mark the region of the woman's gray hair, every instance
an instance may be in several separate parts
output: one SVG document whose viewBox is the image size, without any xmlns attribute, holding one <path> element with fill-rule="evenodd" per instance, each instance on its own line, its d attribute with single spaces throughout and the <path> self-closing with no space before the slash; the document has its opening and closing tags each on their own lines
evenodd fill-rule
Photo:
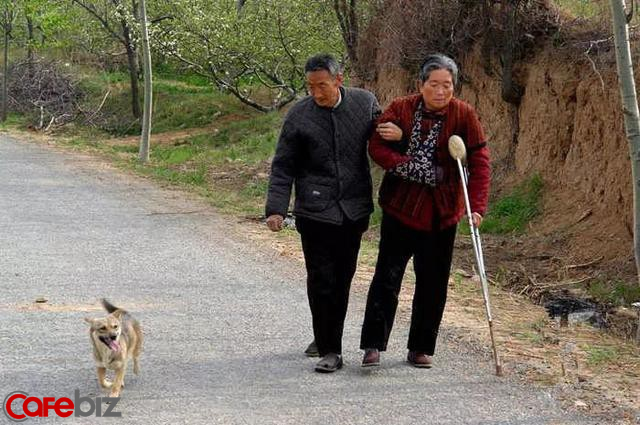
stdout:
<svg viewBox="0 0 640 425">
<path fill-rule="evenodd" d="M 306 63 L 304 69 L 305 74 L 311 72 L 324 70 L 328 71 L 330 75 L 334 78 L 341 72 L 341 68 L 338 62 L 332 55 L 328 54 L 322 53 L 309 58 Z"/>
<path fill-rule="evenodd" d="M 441 54 L 432 54 L 426 57 L 420 69 L 419 76 L 420 81 L 423 83 L 427 81 L 432 71 L 436 70 L 445 69 L 451 73 L 454 86 L 456 86 L 458 81 L 458 67 L 454 61 L 448 56 Z"/>
</svg>

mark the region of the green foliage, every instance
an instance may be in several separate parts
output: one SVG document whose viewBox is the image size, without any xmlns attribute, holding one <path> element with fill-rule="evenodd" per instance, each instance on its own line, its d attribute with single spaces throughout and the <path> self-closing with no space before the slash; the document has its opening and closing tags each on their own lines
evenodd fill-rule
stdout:
<svg viewBox="0 0 640 425">
<path fill-rule="evenodd" d="M 137 145 L 117 145 L 112 147 L 112 149 L 116 152 L 126 153 L 137 154 L 139 150 L 139 146 Z"/>
<path fill-rule="evenodd" d="M 159 162 L 169 165 L 179 164 L 191 160 L 197 153 L 197 149 L 193 149 L 193 146 L 184 145 L 182 146 L 160 146 L 155 148 L 152 153 L 151 157 Z"/>
<path fill-rule="evenodd" d="M 171 183 L 188 186 L 209 196 L 214 204 L 229 211 L 258 215 L 262 211 L 267 184 L 267 160 L 274 152 L 282 117 L 280 113 L 261 114 L 247 107 L 229 95 L 221 92 L 209 85 L 191 85 L 173 75 L 170 79 L 158 79 L 155 88 L 155 125 L 151 140 L 150 162 L 144 166 L 137 161 L 138 145 L 134 139 L 125 144 L 112 144 L 99 141 L 110 135 L 79 132 L 67 144 L 75 148 L 97 150 L 109 155 L 124 166 L 133 168 L 138 172 Z M 127 123 L 128 111 L 128 97 L 125 84 L 119 80 L 120 73 L 91 75 L 82 81 L 82 85 L 90 94 L 91 104 L 96 105 L 102 98 L 107 88 L 112 92 L 103 107 L 113 126 L 116 122 Z M 172 132 L 172 139 L 163 141 L 162 131 Z M 185 130 L 183 138 L 175 138 L 176 130 Z M 218 185 L 215 176 L 220 173 L 226 175 Z M 129 129 L 137 130 L 137 126 L 133 126 Z"/>
<path fill-rule="evenodd" d="M 28 125 L 29 120 L 26 116 L 13 113 L 8 113 L 7 118 L 4 122 L 0 122 L 0 129 L 15 127 L 23 127 Z"/>
<path fill-rule="evenodd" d="M 555 0 L 554 2 L 560 9 L 573 16 L 587 18 L 592 18 L 596 16 L 601 12 L 601 6 L 592 0 Z"/>
<path fill-rule="evenodd" d="M 242 191 L 243 195 L 253 198 L 265 199 L 266 194 L 268 187 L 268 179 L 260 179 L 255 181 L 251 181 L 246 184 Z"/>
<path fill-rule="evenodd" d="M 152 133 L 159 133 L 174 130 L 210 126 L 228 114 L 247 116 L 248 112 L 240 103 L 211 86 L 191 85 L 175 77 L 170 80 L 157 78 L 154 87 L 154 108 L 152 126 Z M 95 110 L 101 102 L 106 92 L 110 92 L 100 112 L 101 119 L 93 120 L 106 132 L 118 136 L 139 134 L 140 128 L 139 123 L 131 117 L 128 78 L 128 74 L 118 71 L 89 74 L 86 70 L 85 75 L 80 82 L 81 89 L 86 95 L 83 110 Z"/>
<path fill-rule="evenodd" d="M 155 133 L 179 129 L 207 126 L 213 124 L 217 118 L 223 114 L 221 106 L 222 96 L 218 93 L 207 90 L 198 90 L 193 93 L 181 87 L 169 86 L 159 84 L 155 86 L 154 95 L 155 110 L 153 116 L 152 129 Z M 236 105 L 234 101 L 229 109 Z"/>
<path fill-rule="evenodd" d="M 462 283 L 463 281 L 463 277 L 459 272 L 455 272 L 455 271 L 452 273 L 452 277 L 454 284 L 455 287 L 459 287 Z"/>
<path fill-rule="evenodd" d="M 525 331 L 516 333 L 517 337 L 522 340 L 527 341 L 533 344 L 540 345 L 543 343 L 543 337 L 539 332 L 529 331 Z"/>
<path fill-rule="evenodd" d="M 543 188 L 543 181 L 539 175 L 534 175 L 533 177 L 517 186 L 511 193 L 501 198 L 490 207 L 487 215 L 481 226 L 483 232 L 500 234 L 511 233 L 520 233 L 524 231 L 527 224 L 541 212 L 540 202 Z"/>
<path fill-rule="evenodd" d="M 167 84 L 167 89 L 173 85 L 174 89 L 179 87 L 178 83 L 182 83 L 182 88 L 187 88 L 193 92 L 200 90 L 213 90 L 214 88 L 209 80 L 199 75 L 191 73 L 182 74 L 180 73 L 171 74 L 167 73 L 165 74 L 156 71 L 154 74 L 154 85 L 163 84 L 163 80 L 172 82 L 172 84 Z"/>
<path fill-rule="evenodd" d="M 613 360 L 618 357 L 619 353 L 617 349 L 612 347 L 586 346 L 585 345 L 584 349 L 587 354 L 587 361 L 589 365 L 593 367 L 602 365 Z"/>
<path fill-rule="evenodd" d="M 382 210 L 378 203 L 376 201 L 374 204 L 374 210 L 370 218 L 370 228 L 376 228 L 380 227 L 382 220 Z"/>
<path fill-rule="evenodd" d="M 640 287 L 635 283 L 628 283 L 619 279 L 608 281 L 598 279 L 593 281 L 589 284 L 588 291 L 589 294 L 598 301 L 615 305 L 629 305 L 634 302 L 640 301 Z"/>
<path fill-rule="evenodd" d="M 193 185 L 194 186 L 201 186 L 205 184 L 206 180 L 206 168 L 201 167 L 194 170 L 190 170 L 186 171 L 182 170 L 177 170 L 155 166 L 157 167 L 147 168 L 147 172 L 151 171 L 151 175 L 173 183 Z"/>
<path fill-rule="evenodd" d="M 172 56 L 189 65 L 194 72 L 206 77 L 219 86 L 231 91 L 237 97 L 257 104 L 265 110 L 277 109 L 303 89 L 303 65 L 307 58 L 314 53 L 325 51 L 341 56 L 343 51 L 341 37 L 334 13 L 327 2 L 318 0 L 303 2 L 295 0 L 271 0 L 251 1 L 238 13 L 235 0 L 183 0 L 171 2 L 170 11 L 177 18 L 168 23 L 171 27 L 157 29 L 156 47 L 166 54 Z M 256 86 L 263 86 L 262 91 L 255 91 Z"/>
<path fill-rule="evenodd" d="M 379 187 L 383 177 L 384 177 L 384 172 L 379 166 L 375 166 L 371 161 L 371 168 L 372 180 L 375 193 Z M 374 229 L 378 228 L 381 224 L 382 218 L 382 211 L 378 203 L 379 202 L 374 202 L 374 211 L 370 219 L 370 228 Z"/>
<path fill-rule="evenodd" d="M 127 83 L 129 82 L 130 77 L 128 73 L 121 71 L 113 71 L 109 72 L 105 72 L 99 73 L 99 81 L 104 84 Z"/>
<path fill-rule="evenodd" d="M 257 215 L 262 211 L 268 180 L 266 174 L 259 172 L 264 166 L 265 159 L 273 154 L 279 130 L 281 115 L 276 113 L 266 114 L 254 114 L 235 121 L 230 121 L 220 125 L 219 132 L 215 133 L 210 132 L 189 137 L 178 144 L 157 146 L 152 145 L 150 162 L 146 167 L 136 166 L 141 170 L 158 178 L 176 183 L 190 185 L 210 194 L 215 190 L 215 195 L 212 199 L 216 205 L 230 210 Z M 231 187 L 219 186 L 212 182 L 209 176 L 216 172 L 226 174 Z"/>
<path fill-rule="evenodd" d="M 85 22 L 78 18 L 77 11 L 69 7 L 69 3 L 56 0 L 0 0 L 0 7 L 3 11 L 8 5 L 13 16 L 13 22 L 11 26 L 11 44 L 22 52 L 28 48 L 36 54 L 46 51 L 49 53 L 52 49 L 66 49 L 78 45 L 81 39 L 79 35 Z M 31 23 L 32 32 L 29 34 L 27 22 Z M 68 51 L 64 58 L 68 61 Z"/>
<path fill-rule="evenodd" d="M 263 161 L 274 153 L 281 119 L 280 114 L 271 113 L 257 116 L 250 120 L 239 120 L 230 123 L 215 136 L 205 138 L 198 136 L 191 140 L 203 142 L 210 145 L 212 149 L 208 153 L 208 158 L 215 164 L 234 162 L 240 164 L 255 164 Z"/>
</svg>

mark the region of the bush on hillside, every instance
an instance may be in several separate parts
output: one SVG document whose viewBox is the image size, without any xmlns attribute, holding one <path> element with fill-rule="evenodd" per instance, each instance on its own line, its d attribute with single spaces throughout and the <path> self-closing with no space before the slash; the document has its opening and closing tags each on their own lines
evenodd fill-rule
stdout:
<svg viewBox="0 0 640 425">
<path fill-rule="evenodd" d="M 28 117 L 33 127 L 39 130 L 46 130 L 55 126 L 60 126 L 74 120 L 82 113 L 79 104 L 83 97 L 83 93 L 78 88 L 76 79 L 71 75 L 63 71 L 64 67 L 60 62 L 47 60 L 38 60 L 13 63 L 10 67 L 9 74 L 8 93 L 9 109 Z"/>
</svg>

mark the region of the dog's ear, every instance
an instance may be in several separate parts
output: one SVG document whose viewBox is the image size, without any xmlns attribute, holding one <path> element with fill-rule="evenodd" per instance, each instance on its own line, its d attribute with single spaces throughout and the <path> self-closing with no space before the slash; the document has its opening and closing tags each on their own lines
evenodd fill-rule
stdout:
<svg viewBox="0 0 640 425">
<path fill-rule="evenodd" d="M 126 311 L 120 309 L 116 309 L 112 314 L 113 316 L 119 320 L 122 320 L 122 318 L 126 313 Z"/>
<path fill-rule="evenodd" d="M 93 325 L 95 321 L 95 319 L 87 317 L 84 317 L 84 321 L 88 323 L 93 326 Z"/>
</svg>

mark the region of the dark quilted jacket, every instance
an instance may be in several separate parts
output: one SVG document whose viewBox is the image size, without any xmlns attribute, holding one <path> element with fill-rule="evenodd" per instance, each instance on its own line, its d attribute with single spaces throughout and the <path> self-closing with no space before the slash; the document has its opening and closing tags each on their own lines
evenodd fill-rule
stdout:
<svg viewBox="0 0 640 425">
<path fill-rule="evenodd" d="M 267 216 L 274 214 L 285 216 L 288 210 L 292 186 L 295 186 L 295 197 L 294 214 L 327 223 L 341 224 L 345 216 L 352 220 L 365 217 L 373 212 L 372 187 L 367 151 L 367 143 L 380 110 L 374 95 L 368 91 L 354 88 L 342 88 L 342 102 L 335 109 L 319 107 L 310 96 L 305 97 L 292 107 L 285 119 L 272 164 L 265 212 Z"/>
</svg>

